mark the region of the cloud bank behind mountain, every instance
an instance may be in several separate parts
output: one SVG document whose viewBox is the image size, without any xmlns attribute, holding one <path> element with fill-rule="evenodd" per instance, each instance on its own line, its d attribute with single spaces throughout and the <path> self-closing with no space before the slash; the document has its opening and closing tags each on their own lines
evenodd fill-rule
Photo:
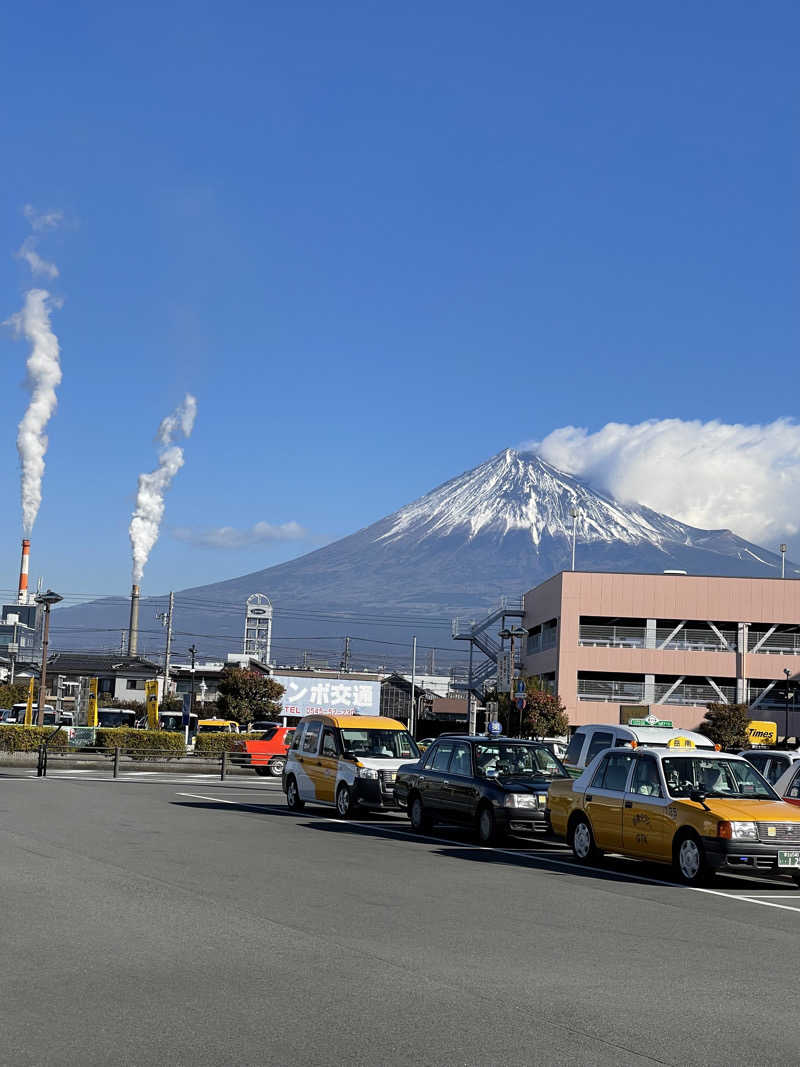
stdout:
<svg viewBox="0 0 800 1067">
<path fill-rule="evenodd" d="M 638 502 L 701 529 L 730 529 L 748 539 L 767 546 L 795 538 L 800 528 L 800 424 L 786 417 L 764 425 L 727 424 L 723 422 L 673 419 L 649 420 L 637 424 L 609 423 L 596 432 L 571 425 L 554 430 L 541 441 L 525 441 L 519 448 L 537 452 L 547 461 L 625 503 Z"/>
</svg>

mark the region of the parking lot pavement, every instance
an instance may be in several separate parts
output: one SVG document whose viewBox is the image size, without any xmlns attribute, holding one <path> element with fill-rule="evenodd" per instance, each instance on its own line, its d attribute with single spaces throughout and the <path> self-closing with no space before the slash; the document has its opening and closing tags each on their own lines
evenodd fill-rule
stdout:
<svg viewBox="0 0 800 1067">
<path fill-rule="evenodd" d="M 18 1064 L 222 1064 L 504 1064 L 795 1063 L 794 956 L 800 941 L 800 914 L 791 883 L 720 878 L 710 894 L 670 885 L 664 870 L 613 858 L 596 870 L 577 869 L 563 846 L 543 839 L 512 839 L 504 849 L 481 849 L 464 830 L 448 827 L 416 838 L 400 815 L 380 815 L 344 822 L 322 810 L 287 813 L 277 784 L 266 780 L 194 783 L 180 780 L 7 779 L 0 781 L 0 881 L 6 1012 L 15 1024 L 6 1031 L 3 1062 Z"/>
</svg>

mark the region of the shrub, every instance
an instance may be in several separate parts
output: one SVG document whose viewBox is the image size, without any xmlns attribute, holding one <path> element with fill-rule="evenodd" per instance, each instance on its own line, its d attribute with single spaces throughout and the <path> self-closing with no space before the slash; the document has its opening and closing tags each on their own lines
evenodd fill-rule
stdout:
<svg viewBox="0 0 800 1067">
<path fill-rule="evenodd" d="M 238 743 L 243 740 L 243 736 L 239 734 L 227 733 L 200 733 L 196 736 L 195 747 L 195 755 L 202 756 L 219 757 L 223 751 L 233 751 L 239 747 Z M 246 738 L 253 740 L 257 735 L 251 735 Z"/>
<path fill-rule="evenodd" d="M 4 724 L 0 726 L 0 750 L 10 752 L 16 752 L 37 751 L 42 743 L 48 740 L 54 729 L 53 727 L 45 727 Z M 66 730 L 60 730 L 49 743 L 50 750 L 66 748 L 68 741 Z"/>
<path fill-rule="evenodd" d="M 704 720 L 698 725 L 697 730 L 706 736 L 725 751 L 735 751 L 749 746 L 747 727 L 750 717 L 748 706 L 744 704 L 730 704 L 708 703 Z"/>
<path fill-rule="evenodd" d="M 167 731 L 142 730 L 123 727 L 117 728 L 98 728 L 95 737 L 95 747 L 107 749 L 122 748 L 133 758 L 154 760 L 175 758 L 185 755 L 186 750 L 182 733 Z"/>
</svg>

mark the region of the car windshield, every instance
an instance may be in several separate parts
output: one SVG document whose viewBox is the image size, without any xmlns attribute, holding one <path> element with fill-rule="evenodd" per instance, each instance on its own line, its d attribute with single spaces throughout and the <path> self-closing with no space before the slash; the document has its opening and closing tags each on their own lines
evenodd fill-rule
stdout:
<svg viewBox="0 0 800 1067">
<path fill-rule="evenodd" d="M 688 797 L 692 791 L 698 790 L 706 796 L 733 797 L 774 800 L 779 799 L 776 794 L 751 764 L 743 760 L 714 759 L 697 757 L 668 757 L 661 760 L 669 793 L 674 798 Z"/>
<path fill-rule="evenodd" d="M 479 776 L 486 777 L 514 776 L 557 777 L 567 776 L 567 771 L 546 745 L 541 744 L 498 742 L 479 743 L 476 747 L 476 762 Z"/>
<path fill-rule="evenodd" d="M 407 731 L 401 730 L 369 729 L 354 729 L 341 729 L 341 736 L 345 752 L 358 757 L 396 759 L 418 759 L 419 753 L 416 744 Z"/>
</svg>

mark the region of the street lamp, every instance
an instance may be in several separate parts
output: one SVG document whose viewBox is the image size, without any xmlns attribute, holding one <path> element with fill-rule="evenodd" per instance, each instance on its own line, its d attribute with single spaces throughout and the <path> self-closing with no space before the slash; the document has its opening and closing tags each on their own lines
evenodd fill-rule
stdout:
<svg viewBox="0 0 800 1067">
<path fill-rule="evenodd" d="M 510 640 L 510 648 L 509 691 L 510 699 L 514 700 L 514 684 L 515 668 L 514 645 L 515 639 L 527 637 L 527 630 L 521 627 L 513 627 L 511 628 L 505 628 L 499 632 L 500 638 L 504 640 Z M 519 709 L 519 737 L 522 733 L 523 709 Z"/>
<path fill-rule="evenodd" d="M 789 734 L 788 725 L 789 703 L 790 698 L 789 681 L 792 673 L 790 668 L 784 668 L 785 682 L 785 728 L 784 739 L 788 738 Z"/>
<path fill-rule="evenodd" d="M 788 545 L 782 542 L 779 546 L 779 550 L 781 554 L 781 575 L 782 579 L 785 578 L 785 563 L 786 553 L 788 549 Z"/>
<path fill-rule="evenodd" d="M 50 611 L 52 606 L 62 601 L 63 597 L 49 589 L 43 594 L 38 595 L 33 599 L 36 603 L 44 606 L 45 615 L 43 632 L 42 655 L 37 723 L 41 728 L 44 724 L 47 655 L 49 638 Z"/>
<path fill-rule="evenodd" d="M 575 571 L 576 532 L 578 514 L 579 514 L 578 510 L 573 506 L 570 511 L 570 514 L 573 520 L 572 541 L 571 564 L 571 571 Z"/>
</svg>

